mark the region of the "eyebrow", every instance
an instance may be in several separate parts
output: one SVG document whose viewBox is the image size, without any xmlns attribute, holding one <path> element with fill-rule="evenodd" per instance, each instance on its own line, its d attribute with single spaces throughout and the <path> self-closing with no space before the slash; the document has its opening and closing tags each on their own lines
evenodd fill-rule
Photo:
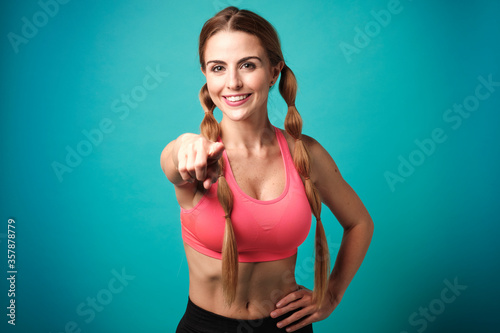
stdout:
<svg viewBox="0 0 500 333">
<path fill-rule="evenodd" d="M 238 63 L 241 63 L 247 61 L 251 59 L 255 59 L 261 62 L 262 64 L 262 59 L 256 56 L 248 56 L 250 57 L 245 57 L 239 60 Z M 227 63 L 221 60 L 210 60 L 205 64 L 207 65 L 211 63 L 220 64 L 225 64 Z"/>
</svg>

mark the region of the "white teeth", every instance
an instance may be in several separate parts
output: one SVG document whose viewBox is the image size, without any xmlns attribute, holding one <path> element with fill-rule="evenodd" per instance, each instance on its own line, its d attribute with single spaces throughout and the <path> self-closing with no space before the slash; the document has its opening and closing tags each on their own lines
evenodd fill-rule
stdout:
<svg viewBox="0 0 500 333">
<path fill-rule="evenodd" d="M 244 99 L 248 97 L 249 96 L 248 94 L 246 95 L 234 96 L 230 96 L 226 97 L 226 99 L 232 102 L 236 102 Z"/>
</svg>

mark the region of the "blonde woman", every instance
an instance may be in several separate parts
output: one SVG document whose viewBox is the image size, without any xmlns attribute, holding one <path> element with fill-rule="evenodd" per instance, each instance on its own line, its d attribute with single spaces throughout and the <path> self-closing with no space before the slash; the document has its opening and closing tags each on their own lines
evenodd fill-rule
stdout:
<svg viewBox="0 0 500 333">
<path fill-rule="evenodd" d="M 253 12 L 228 7 L 206 22 L 201 31 L 199 42 L 200 65 L 207 82 L 200 91 L 200 100 L 205 113 L 201 126 L 201 134 L 185 133 L 168 144 L 161 155 L 161 166 L 167 177 L 173 183 L 181 212 L 182 235 L 189 268 L 189 295 L 187 309 L 177 328 L 177 332 L 205 333 L 218 332 L 312 332 L 312 323 L 327 318 L 338 305 L 365 256 L 373 233 L 373 222 L 359 197 L 343 179 L 335 163 L 326 150 L 314 139 L 301 133 L 302 120 L 295 106 L 297 84 L 294 74 L 284 61 L 278 36 L 271 24 Z M 297 285 L 294 275 L 298 246 L 307 238 L 313 214 L 316 218 L 315 291 Z M 333 212 L 344 229 L 341 246 L 334 267 L 330 273 L 328 248 L 320 216 L 322 202 Z M 274 127 L 269 120 L 267 106 L 269 92 L 275 84 L 289 107 L 283 130 Z M 219 124 L 212 114 L 216 106 L 222 111 L 222 119 Z"/>
</svg>

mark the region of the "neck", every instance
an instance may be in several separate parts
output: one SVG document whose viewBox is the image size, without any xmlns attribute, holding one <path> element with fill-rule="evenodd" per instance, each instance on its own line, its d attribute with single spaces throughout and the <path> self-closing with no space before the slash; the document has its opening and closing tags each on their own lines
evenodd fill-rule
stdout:
<svg viewBox="0 0 500 333">
<path fill-rule="evenodd" d="M 236 122 L 232 121 L 228 121 L 223 118 L 220 124 L 222 132 L 221 134 L 223 142 L 227 149 L 257 149 L 272 143 L 275 137 L 275 131 L 266 114 L 260 121 L 240 121 Z"/>
</svg>

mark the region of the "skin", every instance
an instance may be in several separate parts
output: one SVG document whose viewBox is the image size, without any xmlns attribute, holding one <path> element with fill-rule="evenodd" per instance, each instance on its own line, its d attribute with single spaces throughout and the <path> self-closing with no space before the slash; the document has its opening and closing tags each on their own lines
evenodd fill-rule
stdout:
<svg viewBox="0 0 500 333">
<path fill-rule="evenodd" d="M 223 144 L 212 142 L 197 134 L 187 133 L 180 136 L 166 146 L 161 155 L 161 166 L 167 177 L 174 185 L 177 199 L 181 207 L 188 209 L 194 207 L 215 180 L 218 173 L 217 162 L 225 149 L 238 186 L 247 194 L 259 200 L 270 200 L 280 196 L 285 186 L 285 173 L 279 146 L 267 114 L 267 100 L 270 87 L 275 83 L 283 66 L 282 62 L 275 66 L 271 65 L 264 49 L 256 37 L 246 33 L 221 31 L 212 36 L 206 44 L 204 73 L 211 98 L 223 114 L 221 122 Z M 322 201 L 334 214 L 344 229 L 341 245 L 335 264 L 329 279 L 329 290 L 320 309 L 312 303 L 312 291 L 297 284 L 294 276 L 296 256 L 275 261 L 250 263 L 240 263 L 236 301 L 229 307 L 224 305 L 221 284 L 221 261 L 201 254 L 184 243 L 189 268 L 190 280 L 189 294 L 194 303 L 207 310 L 223 316 L 240 319 L 257 319 L 269 316 L 278 317 L 296 309 L 301 309 L 277 323 L 281 327 L 289 325 L 287 331 L 292 332 L 311 323 L 327 318 L 339 304 L 348 286 L 362 262 L 370 243 L 373 231 L 373 223 L 361 200 L 342 177 L 333 159 L 317 141 L 304 135 L 303 140 L 309 150 L 311 158 L 311 179 L 319 191 Z M 236 107 L 228 106 L 224 99 L 226 95 L 251 94 L 250 98 L 245 104 Z M 292 153 L 295 141 L 282 130 Z"/>
</svg>

